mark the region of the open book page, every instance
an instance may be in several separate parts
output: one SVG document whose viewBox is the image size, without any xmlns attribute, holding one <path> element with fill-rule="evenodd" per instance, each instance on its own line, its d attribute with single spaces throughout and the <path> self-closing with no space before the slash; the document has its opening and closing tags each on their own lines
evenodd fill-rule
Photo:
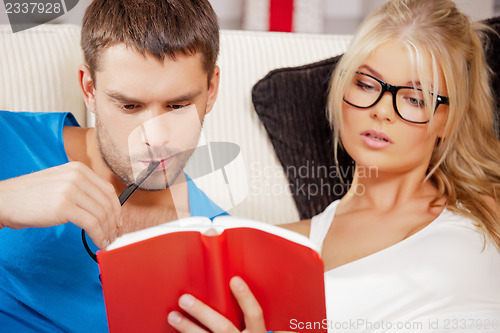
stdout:
<svg viewBox="0 0 500 333">
<path fill-rule="evenodd" d="M 278 226 L 245 218 L 225 215 L 217 217 L 212 221 L 209 218 L 200 216 L 190 217 L 166 223 L 120 236 L 105 249 L 108 251 L 134 243 L 158 236 L 164 234 L 181 231 L 198 231 L 204 234 L 210 230 L 211 235 L 214 232 L 220 235 L 225 229 L 242 228 L 250 228 L 264 231 L 271 234 L 287 239 L 304 246 L 309 247 L 319 253 L 318 247 L 306 237 L 293 231 L 281 228 Z"/>
<path fill-rule="evenodd" d="M 197 226 L 195 230 L 192 226 L 190 230 L 202 231 L 209 229 L 212 223 L 208 217 L 198 216 L 190 217 L 158 225 L 133 232 L 124 234 L 121 236 L 116 238 L 105 250 L 108 251 L 151 238 L 164 234 L 181 231 L 187 231 L 186 225 Z"/>
</svg>

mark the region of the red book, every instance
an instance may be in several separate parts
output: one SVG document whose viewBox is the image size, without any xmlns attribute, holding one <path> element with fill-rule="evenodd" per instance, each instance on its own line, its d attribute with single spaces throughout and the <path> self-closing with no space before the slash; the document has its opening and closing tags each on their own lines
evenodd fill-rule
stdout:
<svg viewBox="0 0 500 333">
<path fill-rule="evenodd" d="M 268 224 L 231 216 L 219 216 L 212 221 L 204 217 L 190 217 L 121 236 L 104 251 L 99 251 L 97 255 L 101 272 L 101 278 L 110 332 L 176 332 L 167 322 L 167 314 L 173 310 L 181 311 L 177 304 L 179 297 L 186 292 L 192 294 L 228 318 L 240 329 L 244 328 L 243 315 L 229 288 L 229 280 L 234 276 L 240 276 L 249 286 L 262 307 L 267 330 L 290 330 L 291 323 L 321 323 L 326 317 L 323 270 L 323 264 L 314 245 L 303 235 Z"/>
</svg>

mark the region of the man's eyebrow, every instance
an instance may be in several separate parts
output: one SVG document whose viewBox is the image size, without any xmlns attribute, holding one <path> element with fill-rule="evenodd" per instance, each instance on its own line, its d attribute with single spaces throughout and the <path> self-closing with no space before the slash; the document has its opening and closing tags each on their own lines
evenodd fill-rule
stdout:
<svg viewBox="0 0 500 333">
<path fill-rule="evenodd" d="M 202 91 L 200 90 L 196 90 L 188 92 L 182 94 L 178 96 L 172 97 L 174 98 L 170 98 L 165 102 L 169 104 L 182 102 L 189 101 L 197 97 L 202 94 Z"/>
<path fill-rule="evenodd" d="M 202 94 L 202 90 L 194 90 L 189 92 L 184 93 L 178 96 L 174 96 L 164 101 L 165 104 L 169 104 L 183 102 L 191 100 Z M 137 98 L 132 96 L 128 96 L 120 92 L 112 90 L 104 92 L 106 95 L 115 100 L 128 103 L 142 103 L 141 98 Z"/>
<path fill-rule="evenodd" d="M 119 92 L 110 90 L 111 91 L 104 91 L 105 94 L 111 98 L 117 100 L 124 102 L 138 102 L 138 99 L 136 99 L 132 97 L 127 96 Z"/>
</svg>

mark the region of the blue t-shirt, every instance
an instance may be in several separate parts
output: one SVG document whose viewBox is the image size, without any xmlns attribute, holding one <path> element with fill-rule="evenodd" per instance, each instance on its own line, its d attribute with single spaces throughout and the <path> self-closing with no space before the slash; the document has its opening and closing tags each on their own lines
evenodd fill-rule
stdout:
<svg viewBox="0 0 500 333">
<path fill-rule="evenodd" d="M 108 332 L 106 313 L 101 286 L 98 266 L 86 252 L 81 239 L 81 229 L 72 223 L 67 223 L 62 225 L 45 228 L 29 228 L 18 230 L 4 228 L 0 230 L 0 332 Z M 67 163 L 68 158 L 64 148 L 62 131 L 64 126 L 79 126 L 72 114 L 64 113 L 19 113 L 0 111 L 0 181 Z M 215 204 L 196 186 L 192 180 L 187 177 L 190 212 L 192 216 L 206 216 L 212 218 L 226 213 Z M 89 245 L 94 252 L 98 249 L 88 237 Z"/>
</svg>

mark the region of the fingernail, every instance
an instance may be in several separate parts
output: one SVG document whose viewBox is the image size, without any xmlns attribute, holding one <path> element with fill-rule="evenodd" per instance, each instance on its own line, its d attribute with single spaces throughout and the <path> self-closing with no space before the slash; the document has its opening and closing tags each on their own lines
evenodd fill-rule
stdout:
<svg viewBox="0 0 500 333">
<path fill-rule="evenodd" d="M 182 307 L 191 307 L 195 302 L 195 301 L 194 297 L 188 294 L 185 294 L 181 296 L 179 300 L 179 305 Z"/>
<path fill-rule="evenodd" d="M 181 322 L 182 318 L 180 314 L 176 311 L 173 311 L 169 313 L 168 318 L 168 322 L 171 324 L 177 324 Z"/>
<path fill-rule="evenodd" d="M 233 277 L 233 280 L 232 278 L 231 282 L 234 288 L 238 291 L 243 291 L 245 288 L 245 284 L 241 278 L 239 277 Z"/>
</svg>

